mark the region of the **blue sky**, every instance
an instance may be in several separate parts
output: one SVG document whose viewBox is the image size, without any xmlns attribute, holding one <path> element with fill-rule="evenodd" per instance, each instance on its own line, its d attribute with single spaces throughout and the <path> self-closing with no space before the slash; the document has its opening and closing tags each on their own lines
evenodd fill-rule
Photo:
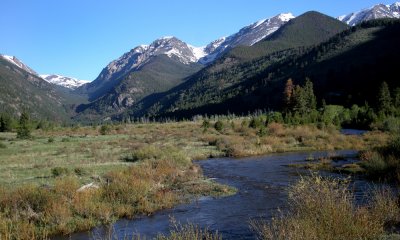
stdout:
<svg viewBox="0 0 400 240">
<path fill-rule="evenodd" d="M 236 32 L 242 27 L 258 20 L 276 15 L 283 12 L 291 12 L 297 16 L 309 10 L 316 10 L 335 17 L 380 3 L 389 4 L 395 1 L 375 0 L 339 0 L 333 1 L 311 0 L 204 0 L 200 1 L 190 0 L 151 1 L 137 0 L 1 0 L 0 28 L 1 32 L 0 43 L 0 53 L 17 56 L 22 61 L 41 74 L 60 74 L 86 80 L 94 80 L 103 68 L 111 61 L 117 58 L 137 45 L 150 43 L 161 36 L 175 36 L 188 43 L 197 46 L 205 45 L 213 40 Z"/>
</svg>

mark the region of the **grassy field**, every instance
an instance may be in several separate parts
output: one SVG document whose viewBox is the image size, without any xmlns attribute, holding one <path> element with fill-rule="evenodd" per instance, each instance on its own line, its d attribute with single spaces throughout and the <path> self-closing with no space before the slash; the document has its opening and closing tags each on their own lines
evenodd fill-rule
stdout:
<svg viewBox="0 0 400 240">
<path fill-rule="evenodd" d="M 79 176 L 82 183 L 97 179 L 105 173 L 112 170 L 121 170 L 136 163 L 125 160 L 132 154 L 139 150 L 148 146 L 153 146 L 157 148 L 174 147 L 191 159 L 204 159 L 210 157 L 225 156 L 242 157 L 276 152 L 320 150 L 355 149 L 361 150 L 371 146 L 381 145 L 387 140 L 387 136 L 379 132 L 371 132 L 362 137 L 341 135 L 335 128 L 321 130 L 312 126 L 285 127 L 280 124 L 271 124 L 267 127 L 265 136 L 258 136 L 258 130 L 241 125 L 241 120 L 225 122 L 225 127 L 220 133 L 211 127 L 205 131 L 201 126 L 201 122 L 196 122 L 140 124 L 112 126 L 109 133 L 105 135 L 99 134 L 99 127 L 62 128 L 48 131 L 34 131 L 34 140 L 17 140 L 14 133 L 0 133 L 0 183 L 8 185 L 22 184 L 31 182 L 45 184 L 51 183 L 54 179 L 53 168 L 67 168 L 69 173 L 75 173 Z"/>
<path fill-rule="evenodd" d="M 101 127 L 86 127 L 62 128 L 44 131 L 35 129 L 31 140 L 17 140 L 15 133 L 0 133 L 0 239 L 38 239 L 57 234 L 67 234 L 75 231 L 86 230 L 96 225 L 111 222 L 122 217 L 133 217 L 138 214 L 150 214 L 160 209 L 169 208 L 180 202 L 189 200 L 195 196 L 204 195 L 222 196 L 234 193 L 233 189 L 210 181 L 203 177 L 201 170 L 192 160 L 224 156 L 238 157 L 265 154 L 273 152 L 349 149 L 367 149 L 373 146 L 381 146 L 388 140 L 386 134 L 379 132 L 371 132 L 362 136 L 345 136 L 334 128 L 319 129 L 314 126 L 285 126 L 274 122 L 262 130 L 248 127 L 248 119 L 223 120 L 223 127 L 215 130 L 213 121 L 207 129 L 202 121 L 196 122 L 133 124 L 109 126 L 106 131 L 101 131 Z M 96 187 L 77 192 L 82 185 L 93 183 Z"/>
</svg>

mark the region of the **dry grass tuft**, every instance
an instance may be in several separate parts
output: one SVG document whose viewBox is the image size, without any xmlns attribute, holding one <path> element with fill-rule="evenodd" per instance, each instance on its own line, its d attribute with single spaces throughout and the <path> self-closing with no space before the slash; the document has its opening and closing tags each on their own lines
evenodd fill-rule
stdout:
<svg viewBox="0 0 400 240">
<path fill-rule="evenodd" d="M 172 221 L 173 225 L 173 229 L 168 236 L 162 235 L 160 235 L 155 239 L 160 240 L 222 240 L 222 235 L 221 235 L 217 232 L 210 232 L 207 228 L 203 229 L 196 225 L 189 223 L 184 225 L 177 223 L 173 220 Z"/>
<path fill-rule="evenodd" d="M 353 205 L 353 196 L 349 190 L 347 182 L 333 179 L 324 179 L 319 176 L 314 176 L 303 178 L 296 184 L 289 189 L 289 207 L 288 211 L 275 218 L 272 219 L 271 223 L 259 222 L 253 222 L 252 226 L 261 239 L 372 239 L 376 239 L 385 234 L 385 227 L 388 222 L 397 222 L 399 219 L 400 210 L 391 192 L 387 190 L 383 191 L 376 191 L 372 194 L 370 205 L 368 206 L 357 207 Z"/>
</svg>

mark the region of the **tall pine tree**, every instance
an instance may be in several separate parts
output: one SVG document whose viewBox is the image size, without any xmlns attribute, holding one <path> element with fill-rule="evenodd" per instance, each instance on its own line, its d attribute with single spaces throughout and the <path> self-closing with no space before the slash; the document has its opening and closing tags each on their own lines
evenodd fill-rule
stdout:
<svg viewBox="0 0 400 240">
<path fill-rule="evenodd" d="M 312 112 L 310 111 L 316 110 L 317 102 L 316 97 L 314 93 L 313 86 L 313 84 L 309 78 L 306 78 L 306 82 L 304 87 L 304 91 L 305 97 L 307 104 L 307 112 Z"/>
<path fill-rule="evenodd" d="M 5 121 L 3 117 L 4 116 L 0 116 L 0 132 L 5 132 L 6 130 Z"/>
<path fill-rule="evenodd" d="M 6 114 L 2 114 L 0 117 L 0 132 L 8 132 L 12 130 L 12 123 L 11 123 L 12 121 L 10 116 Z"/>
<path fill-rule="evenodd" d="M 293 107 L 290 109 L 293 111 L 300 114 L 302 116 L 311 112 L 316 109 L 317 102 L 316 97 L 313 90 L 313 85 L 311 81 L 307 78 L 304 87 L 301 87 L 297 85 L 292 89 L 294 89 L 291 98 L 291 103 Z"/>
<path fill-rule="evenodd" d="M 293 111 L 300 114 L 300 115 L 304 115 L 307 111 L 307 100 L 306 95 L 304 90 L 301 86 L 297 85 L 296 85 L 293 92 Z"/>
<path fill-rule="evenodd" d="M 292 110 L 293 104 L 293 98 L 292 100 L 294 88 L 293 82 L 291 78 L 289 78 L 286 83 L 284 91 L 284 110 L 287 112 Z"/>
<path fill-rule="evenodd" d="M 392 110 L 392 100 L 389 89 L 388 84 L 385 82 L 383 82 L 380 88 L 378 98 L 378 112 L 382 114 L 387 115 L 391 114 Z"/>
<path fill-rule="evenodd" d="M 400 88 L 396 88 L 394 92 L 394 96 L 393 100 L 394 106 L 395 108 L 400 110 Z"/>
<path fill-rule="evenodd" d="M 24 139 L 26 139 L 31 137 L 31 130 L 29 124 L 29 117 L 28 113 L 24 112 L 23 112 L 20 117 L 19 124 L 17 131 L 17 138 Z"/>
</svg>

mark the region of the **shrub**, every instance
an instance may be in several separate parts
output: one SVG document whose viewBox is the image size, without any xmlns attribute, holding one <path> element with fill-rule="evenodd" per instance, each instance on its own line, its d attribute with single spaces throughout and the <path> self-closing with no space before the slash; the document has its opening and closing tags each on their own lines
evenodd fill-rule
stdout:
<svg viewBox="0 0 400 240">
<path fill-rule="evenodd" d="M 230 125 L 232 130 L 235 130 L 236 128 L 235 122 L 233 121 L 231 121 Z"/>
<path fill-rule="evenodd" d="M 53 143 L 55 141 L 54 137 L 49 137 L 48 139 L 48 143 Z"/>
<path fill-rule="evenodd" d="M 132 152 L 134 153 L 127 154 L 126 156 L 122 157 L 122 160 L 126 162 L 139 162 L 137 161 L 141 160 L 136 152 Z"/>
<path fill-rule="evenodd" d="M 267 134 L 267 130 L 265 126 L 262 126 L 257 133 L 258 136 L 261 137 L 268 135 Z"/>
<path fill-rule="evenodd" d="M 362 167 L 366 169 L 368 175 L 373 176 L 378 176 L 384 173 L 388 167 L 384 159 L 379 153 L 375 152 L 366 152 L 362 154 L 361 159 L 362 160 L 360 164 Z"/>
<path fill-rule="evenodd" d="M 396 136 L 398 137 L 393 138 L 388 144 L 380 149 L 380 151 L 383 155 L 388 156 L 392 156 L 396 158 L 400 158 L 400 136 Z"/>
<path fill-rule="evenodd" d="M 385 225 L 387 226 L 391 223 L 400 221 L 399 210 L 399 206 L 395 195 L 389 189 L 385 188 L 377 188 L 373 190 L 371 196 L 369 200 L 369 209 L 371 209 L 371 213 L 374 219 L 376 219 L 381 222 L 386 223 Z"/>
<path fill-rule="evenodd" d="M 99 130 L 99 133 L 102 135 L 106 135 L 110 133 L 111 131 L 111 129 L 109 125 L 102 125 Z"/>
<path fill-rule="evenodd" d="M 70 138 L 64 138 L 60 141 L 63 142 L 70 142 Z"/>
<path fill-rule="evenodd" d="M 241 127 L 247 127 L 248 126 L 248 122 L 245 118 L 241 123 Z"/>
<path fill-rule="evenodd" d="M 268 133 L 275 136 L 279 136 L 283 135 L 284 131 L 285 130 L 283 125 L 279 123 L 272 123 L 268 125 Z"/>
<path fill-rule="evenodd" d="M 164 161 L 163 160 L 169 161 L 180 166 L 188 166 L 191 162 L 189 158 L 184 154 L 180 150 L 173 147 L 157 147 L 150 145 L 152 146 L 144 147 L 134 151 L 123 158 L 124 161 L 130 162 L 134 162 L 148 160 Z"/>
<path fill-rule="evenodd" d="M 221 235 L 217 232 L 214 233 L 209 231 L 206 227 L 206 229 L 202 229 L 199 227 L 195 225 L 189 223 L 185 225 L 184 225 L 173 223 L 174 228 L 175 229 L 171 231 L 169 236 L 162 235 L 158 235 L 156 239 L 159 240 L 222 240 L 222 235 Z"/>
<path fill-rule="evenodd" d="M 75 195 L 76 191 L 80 186 L 78 179 L 74 176 L 66 176 L 68 177 L 64 177 L 56 179 L 54 185 L 54 190 L 55 192 L 71 199 Z"/>
<path fill-rule="evenodd" d="M 371 127 L 376 128 L 380 130 L 392 133 L 400 133 L 400 118 L 392 117 L 386 117 L 386 118 L 380 121 L 373 123 Z"/>
<path fill-rule="evenodd" d="M 0 132 L 10 132 L 12 129 L 12 120 L 10 116 L 6 115 L 1 115 L 0 118 Z"/>
<path fill-rule="evenodd" d="M 210 126 L 210 122 L 206 119 L 205 119 L 202 124 L 202 128 L 204 129 L 208 129 Z"/>
<path fill-rule="evenodd" d="M 53 176 L 56 177 L 64 176 L 69 175 L 70 172 L 68 168 L 62 167 L 56 167 L 51 170 Z"/>
<path fill-rule="evenodd" d="M 319 176 L 314 176 L 303 178 L 296 184 L 289 188 L 288 210 L 280 216 L 273 218 L 270 223 L 262 222 L 252 222 L 252 226 L 261 239 L 351 239 L 376 239 L 384 233 L 384 227 L 387 222 L 397 221 L 400 212 L 392 193 L 383 196 L 375 193 L 372 194 L 370 206 L 359 206 L 357 207 L 353 205 L 353 196 L 346 181 L 330 179 L 324 179 Z M 393 196 L 390 199 L 387 195 Z"/>
<path fill-rule="evenodd" d="M 264 126 L 264 122 L 262 118 L 260 117 L 254 117 L 250 120 L 249 127 L 254 129 L 259 128 L 263 126 Z"/>
<path fill-rule="evenodd" d="M 5 143 L 0 142 L 0 149 L 4 149 L 8 147 L 4 144 Z"/>
<path fill-rule="evenodd" d="M 222 121 L 218 120 L 214 125 L 215 130 L 219 131 L 220 132 L 223 130 L 224 126 Z"/>
<path fill-rule="evenodd" d="M 272 112 L 268 114 L 267 117 L 266 123 L 283 123 L 283 117 L 281 113 L 279 112 Z"/>
<path fill-rule="evenodd" d="M 78 167 L 74 169 L 74 173 L 78 176 L 82 176 L 86 174 L 86 172 L 83 168 L 79 167 Z"/>
<path fill-rule="evenodd" d="M 396 181 L 400 181 L 400 137 L 395 137 L 385 146 L 379 148 L 373 151 L 367 151 L 363 153 L 362 152 L 360 165 L 365 169 L 368 176 L 375 179 L 382 180 Z"/>
</svg>

